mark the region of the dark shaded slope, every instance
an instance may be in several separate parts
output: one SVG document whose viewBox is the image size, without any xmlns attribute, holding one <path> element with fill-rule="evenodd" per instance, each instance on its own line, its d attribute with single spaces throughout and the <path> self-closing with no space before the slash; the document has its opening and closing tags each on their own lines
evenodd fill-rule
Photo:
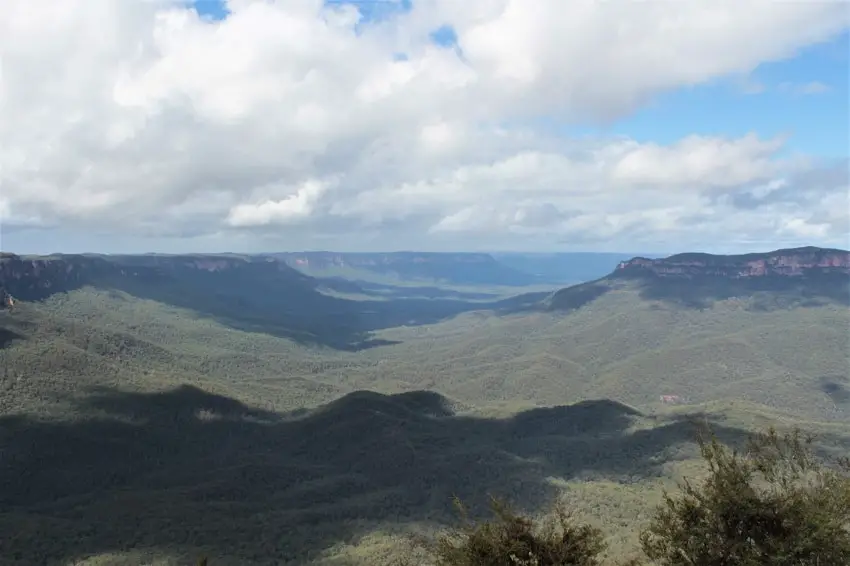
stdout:
<svg viewBox="0 0 850 566">
<path fill-rule="evenodd" d="M 799 306 L 814 306 L 830 303 L 850 305 L 850 277 L 842 274 L 821 274 L 796 278 L 778 276 L 771 276 L 749 279 L 732 279 L 712 276 L 688 280 L 663 278 L 651 275 L 641 277 L 636 280 L 640 287 L 642 297 L 649 300 L 658 300 L 675 303 L 688 308 L 708 308 L 716 301 L 735 298 L 747 300 L 749 309 L 766 311 L 791 308 Z"/>
<path fill-rule="evenodd" d="M 18 300 L 39 301 L 57 293 L 67 292 L 87 286 L 127 293 L 133 296 L 192 310 L 240 330 L 266 332 L 303 343 L 324 345 L 339 348 L 357 348 L 369 345 L 359 313 L 348 302 L 324 295 L 316 289 L 318 282 L 281 263 L 270 259 L 230 255 L 192 255 L 174 256 L 153 254 L 142 256 L 93 256 L 73 255 L 32 258 L 5 256 L 0 264 L 0 286 Z"/>
<path fill-rule="evenodd" d="M 458 495 L 480 509 L 488 493 L 506 496 L 527 508 L 538 508 L 555 495 L 548 478 L 590 474 L 624 479 L 657 473 L 659 457 L 693 438 L 694 426 L 689 419 L 656 423 L 655 429 L 628 430 L 639 415 L 632 409 L 610 401 L 589 401 L 578 405 L 534 410 L 509 419 L 483 419 L 454 415 L 447 400 L 433 393 L 415 392 L 390 397 L 367 392 L 354 393 L 298 418 L 266 413 L 188 386 L 156 395 L 98 391 L 83 402 L 76 422 L 36 421 L 23 417 L 0 417 L 0 532 L 16 532 L 16 537 L 0 537 L 0 552 L 5 564 L 63 564 L 88 555 L 132 549 L 153 549 L 192 556 L 205 552 L 216 557 L 216 564 L 278 564 L 287 559 L 300 564 L 317 551 L 383 522 L 390 524 L 450 518 L 451 495 Z M 723 441 L 738 442 L 742 431 L 716 427 Z"/>
<path fill-rule="evenodd" d="M 312 279 L 278 262 L 244 256 L 224 255 L 161 255 L 155 254 L 134 256 L 62 255 L 27 257 L 4 253 L 0 258 L 0 288 L 19 300 L 34 301 L 46 298 L 54 294 L 74 290 L 87 285 L 119 288 L 137 286 L 164 286 L 181 282 L 192 284 L 202 291 L 209 287 L 221 289 L 223 284 L 244 284 L 270 280 L 275 283 L 303 293 L 311 290 L 316 285 Z"/>
<path fill-rule="evenodd" d="M 432 323 L 471 309 L 482 308 L 483 304 L 442 298 L 356 301 L 329 296 L 319 290 L 329 282 L 309 277 L 272 258 L 229 255 L 194 255 L 174 256 L 152 255 L 142 256 L 58 256 L 31 258 L 7 255 L 0 264 L 0 291 L 5 290 L 18 300 L 37 301 L 86 286 L 124 292 L 133 296 L 191 310 L 239 330 L 266 333 L 291 339 L 300 343 L 346 350 L 356 350 L 388 343 L 370 338 L 371 331 L 395 326 Z"/>
<path fill-rule="evenodd" d="M 832 400 L 836 405 L 843 406 L 850 405 L 850 375 L 833 375 L 831 376 L 822 376 L 820 384 L 821 388 Z"/>
<path fill-rule="evenodd" d="M 44 299 L 54 294 L 74 290 L 102 277 L 111 277 L 122 274 L 113 265 L 101 258 L 78 255 L 61 255 L 34 257 L 23 257 L 12 254 L 0 254 L 0 295 L 9 294 L 17 300 L 31 301 Z"/>
<path fill-rule="evenodd" d="M 547 310 L 566 311 L 570 311 L 578 309 L 587 304 L 599 298 L 611 290 L 614 287 L 605 281 L 597 281 L 566 288 L 555 292 L 548 296 L 542 303 L 543 308 Z"/>
<path fill-rule="evenodd" d="M 13 330 L 6 328 L 0 328 L 0 349 L 4 348 L 12 343 L 16 340 L 20 340 L 24 338 L 24 336 Z"/>
</svg>

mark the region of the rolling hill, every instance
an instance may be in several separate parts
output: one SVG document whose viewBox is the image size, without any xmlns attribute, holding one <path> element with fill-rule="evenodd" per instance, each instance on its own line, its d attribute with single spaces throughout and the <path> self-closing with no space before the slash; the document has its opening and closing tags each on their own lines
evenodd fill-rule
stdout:
<svg viewBox="0 0 850 566">
<path fill-rule="evenodd" d="M 71 420 L 34 420 L 19 416 L 1 418 L 6 465 L 0 471 L 2 484 L 0 528 L 18 536 L 0 539 L 0 550 L 7 564 L 57 564 L 88 559 L 91 564 L 189 563 L 200 554 L 214 555 L 216 564 L 299 564 L 328 555 L 327 549 L 377 531 L 389 536 L 410 525 L 426 527 L 449 518 L 451 497 L 455 494 L 476 505 L 484 505 L 488 491 L 511 497 L 529 510 L 542 508 L 559 495 L 558 481 L 630 486 L 634 496 L 649 492 L 635 484 L 637 478 L 662 484 L 666 465 L 692 455 L 689 443 L 696 429 L 690 417 L 648 417 L 627 406 L 608 401 L 587 402 L 565 407 L 531 409 L 503 419 L 456 413 L 448 400 L 434 393 L 414 392 L 391 396 L 359 391 L 297 416 L 263 411 L 191 386 L 165 392 L 145 394 L 103 391 L 92 394 L 76 409 L 87 416 Z M 726 442 L 742 440 L 744 430 L 718 423 L 713 430 Z M 624 520 L 640 511 L 621 513 Z"/>
<path fill-rule="evenodd" d="M 412 386 L 436 387 L 458 398 L 563 403 L 579 398 L 612 398 L 648 409 L 666 395 L 701 403 L 719 399 L 744 399 L 794 413 L 803 418 L 847 420 L 848 352 L 850 345 L 850 270 L 845 250 L 785 250 L 752 256 L 723 258 L 733 270 L 718 274 L 716 265 L 707 269 L 687 257 L 625 262 L 607 277 L 554 292 L 541 300 L 537 293 L 505 302 L 498 314 L 471 313 L 425 328 L 397 329 L 377 334 L 400 343 L 393 350 L 398 370 Z M 755 274 L 739 271 L 748 262 L 778 266 L 780 273 L 758 267 Z M 687 271 L 680 270 L 682 260 L 691 263 Z"/>
<path fill-rule="evenodd" d="M 696 424 L 708 421 L 722 440 L 738 443 L 753 426 L 798 424 L 821 435 L 824 450 L 850 448 L 850 375 L 848 371 L 848 251 L 805 248 L 744 256 L 685 255 L 625 260 L 608 275 L 560 290 L 495 300 L 437 286 L 411 291 L 407 287 L 363 288 L 356 282 L 310 277 L 273 258 L 245 256 L 58 256 L 35 258 L 6 255 L 0 259 L 0 285 L 7 309 L 0 309 L 0 526 L 0 552 L 4 564 L 188 564 L 205 552 L 218 564 L 384 564 L 406 548 L 402 533 L 427 529 L 451 519 L 450 496 L 456 493 L 474 505 L 491 493 L 505 495 L 526 509 L 538 510 L 559 497 L 572 503 L 581 517 L 604 526 L 615 551 L 626 555 L 635 545 L 635 530 L 665 487 L 685 473 L 698 473 L 692 441 Z M 365 295 L 361 300 L 331 296 L 332 292 Z"/>
</svg>

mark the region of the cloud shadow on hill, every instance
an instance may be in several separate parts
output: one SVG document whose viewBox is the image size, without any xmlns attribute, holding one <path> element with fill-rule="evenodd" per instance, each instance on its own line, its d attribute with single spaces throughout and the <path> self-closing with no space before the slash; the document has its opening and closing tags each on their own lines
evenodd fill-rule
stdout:
<svg viewBox="0 0 850 566">
<path fill-rule="evenodd" d="M 121 291 L 138 298 L 150 300 L 188 310 L 238 330 L 268 334 L 288 339 L 303 345 L 327 347 L 345 351 L 357 351 L 379 346 L 394 345 L 397 341 L 375 337 L 372 333 L 386 328 L 435 323 L 471 310 L 485 308 L 484 304 L 450 299 L 398 298 L 386 300 L 354 300 L 329 296 L 310 287 L 277 281 L 233 281 L 220 274 L 204 274 L 194 281 L 172 278 L 152 284 L 133 280 L 116 280 L 99 283 L 96 287 Z"/>
<path fill-rule="evenodd" d="M 829 376 L 823 376 L 820 381 L 820 389 L 829 396 L 836 405 L 850 405 L 850 378 L 845 375 L 833 375 Z"/>
<path fill-rule="evenodd" d="M 658 422 L 656 428 L 629 430 L 639 413 L 614 401 L 587 401 L 575 405 L 526 411 L 508 419 L 487 419 L 455 414 L 449 401 L 437 394 L 423 391 L 390 396 L 365 391 L 355 392 L 308 413 L 282 415 L 247 407 L 237 401 L 185 386 L 164 393 L 148 394 L 95 390 L 79 404 L 81 417 L 69 422 L 39 421 L 23 416 L 0 417 L 0 532 L 16 532 L 16 537 L 0 537 L 0 552 L 6 565 L 63 564 L 92 554 L 145 548 L 186 555 L 210 554 L 216 564 L 281 563 L 284 558 L 301 562 L 337 542 L 350 540 L 376 525 L 444 521 L 451 518 L 451 497 L 456 494 L 476 509 L 485 509 L 488 494 L 506 497 L 524 509 L 540 509 L 551 503 L 557 492 L 547 477 L 573 478 L 589 475 L 625 480 L 659 473 L 659 460 L 674 458 L 680 445 L 693 440 L 697 428 L 689 418 Z M 738 443 L 746 436 L 741 430 L 715 425 L 714 432 L 724 441 Z"/>
<path fill-rule="evenodd" d="M 359 300 L 329 296 L 319 291 L 323 284 L 321 280 L 300 279 L 291 281 L 286 273 L 279 277 L 252 277 L 242 273 L 203 273 L 183 271 L 176 276 L 169 274 L 147 279 L 115 278 L 99 281 L 95 286 L 105 290 L 118 290 L 133 296 L 189 310 L 235 329 L 268 334 L 288 339 L 307 346 L 319 346 L 346 351 L 357 351 L 380 346 L 394 345 L 400 342 L 373 336 L 376 331 L 403 326 L 416 326 L 437 323 L 470 311 L 489 310 L 501 315 L 520 311 L 519 305 L 540 300 L 549 293 L 531 293 L 505 299 L 484 301 L 476 294 L 474 300 L 467 298 L 446 298 L 435 288 L 414 288 L 412 294 L 404 286 L 388 292 L 392 285 L 382 285 L 384 298 Z M 417 293 L 429 294 L 429 298 L 417 297 Z"/>
<path fill-rule="evenodd" d="M 74 291 L 89 286 L 108 292 L 123 292 L 133 296 L 188 310 L 239 330 L 270 334 L 303 344 L 352 351 L 397 343 L 372 336 L 375 331 L 396 326 L 434 323 L 470 310 L 485 308 L 482 295 L 441 290 L 436 287 L 409 288 L 375 284 L 364 290 L 355 283 L 310 278 L 276 261 L 244 258 L 231 259 L 231 269 L 217 269 L 221 259 L 216 256 L 123 256 L 106 259 L 102 257 L 67 256 L 43 262 L 39 277 L 11 277 L 5 282 L 9 292 L 17 299 L 25 301 L 41 301 L 58 293 Z M 321 291 L 328 286 L 341 286 L 350 293 L 359 289 L 373 298 L 361 300 L 331 296 Z M 24 262 L 14 268 L 25 274 L 28 264 Z"/>
<path fill-rule="evenodd" d="M 24 336 L 14 331 L 7 328 L 0 328 L 0 349 L 5 348 L 10 345 L 15 341 L 24 339 Z"/>
</svg>

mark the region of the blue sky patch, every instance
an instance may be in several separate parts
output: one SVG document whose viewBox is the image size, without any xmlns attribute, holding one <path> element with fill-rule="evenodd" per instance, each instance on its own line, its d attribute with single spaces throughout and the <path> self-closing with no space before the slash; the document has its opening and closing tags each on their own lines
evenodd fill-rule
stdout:
<svg viewBox="0 0 850 566">
<path fill-rule="evenodd" d="M 224 0 L 196 0 L 190 3 L 198 13 L 199 15 L 215 20 L 223 20 L 229 15 L 229 11 Z"/>
<path fill-rule="evenodd" d="M 452 47 L 457 45 L 457 35 L 453 27 L 448 25 L 443 25 L 433 31 L 429 34 L 432 41 L 438 45 L 446 47 Z"/>
</svg>

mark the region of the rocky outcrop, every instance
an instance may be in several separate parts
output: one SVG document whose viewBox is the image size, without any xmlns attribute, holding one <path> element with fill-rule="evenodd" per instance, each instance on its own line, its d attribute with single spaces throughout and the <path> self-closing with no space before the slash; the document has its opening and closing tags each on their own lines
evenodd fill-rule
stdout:
<svg viewBox="0 0 850 566">
<path fill-rule="evenodd" d="M 14 297 L 10 294 L 4 289 L 0 289 L 0 309 L 11 309 L 15 306 L 15 302 Z"/>
<path fill-rule="evenodd" d="M 717 277 L 731 279 L 740 279 L 770 277 L 802 277 L 829 274 L 850 275 L 850 252 L 842 250 L 811 247 L 786 249 L 766 253 L 737 255 L 717 255 L 694 253 L 679 254 L 660 259 L 635 258 L 618 264 L 613 276 L 637 276 L 650 274 L 657 277 L 687 279 L 701 277 Z"/>
</svg>

